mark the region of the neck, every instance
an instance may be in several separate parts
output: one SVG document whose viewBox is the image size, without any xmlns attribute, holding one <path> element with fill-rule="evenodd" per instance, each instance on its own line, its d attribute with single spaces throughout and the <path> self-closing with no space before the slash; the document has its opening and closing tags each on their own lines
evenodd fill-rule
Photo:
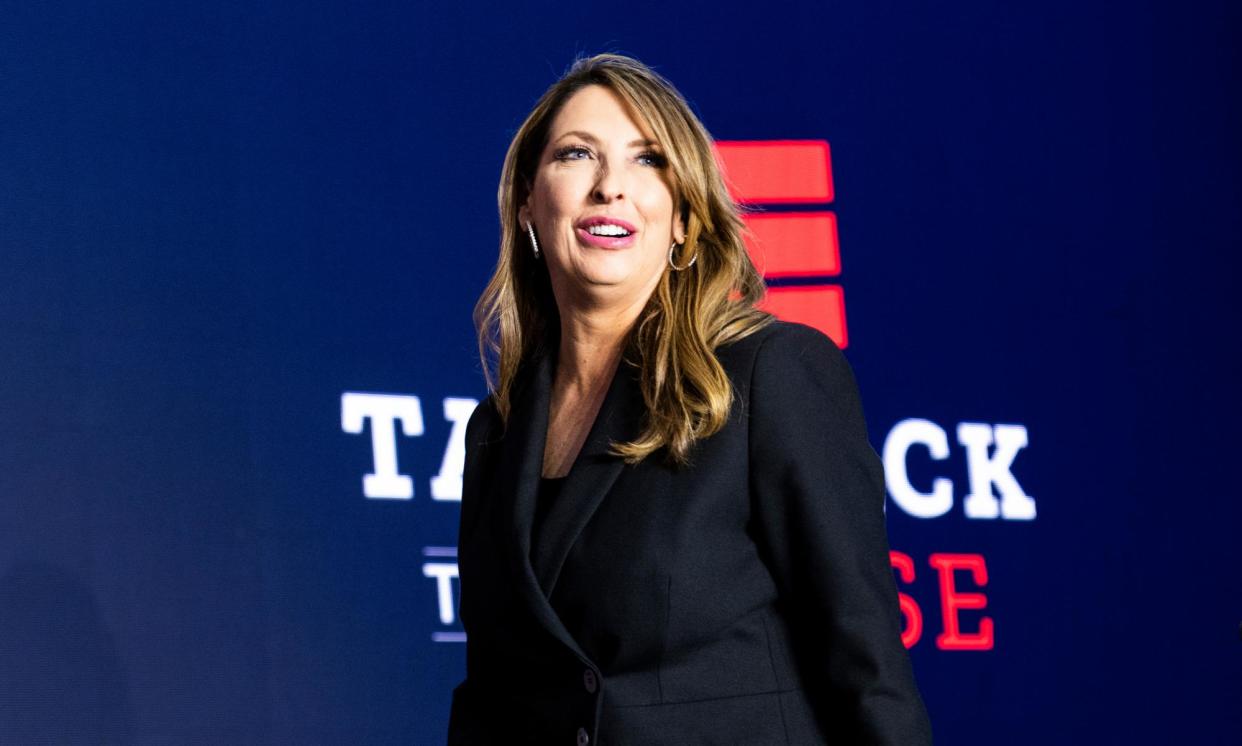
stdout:
<svg viewBox="0 0 1242 746">
<path fill-rule="evenodd" d="M 619 287 L 601 288 L 562 287 L 552 278 L 553 294 L 558 307 L 560 320 L 560 337 L 555 385 L 563 393 L 589 394 L 611 379 L 624 350 L 624 343 L 661 279 L 657 276 L 637 293 Z"/>
<path fill-rule="evenodd" d="M 626 338 L 636 321 L 642 305 L 635 305 L 629 308 L 562 313 L 556 380 L 561 387 L 583 394 L 596 390 L 602 381 L 610 380 L 622 355 Z"/>
</svg>

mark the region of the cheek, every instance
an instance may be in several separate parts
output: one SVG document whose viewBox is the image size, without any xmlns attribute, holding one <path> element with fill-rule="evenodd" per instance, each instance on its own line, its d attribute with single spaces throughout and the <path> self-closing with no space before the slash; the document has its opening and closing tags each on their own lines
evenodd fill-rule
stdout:
<svg viewBox="0 0 1242 746">
<path fill-rule="evenodd" d="M 590 185 L 589 175 L 579 172 L 566 172 L 549 173 L 543 180 L 540 195 L 551 218 L 563 217 L 576 210 L 583 200 L 583 195 L 589 193 Z"/>
<path fill-rule="evenodd" d="M 651 223 L 666 226 L 672 224 L 673 201 L 671 192 L 663 181 L 658 178 L 654 178 L 652 183 L 646 186 L 643 195 L 643 205 L 647 220 Z"/>
<path fill-rule="evenodd" d="M 543 207 L 544 217 L 555 220 L 564 210 L 565 191 L 563 185 L 553 178 L 544 181 L 543 186 L 538 196 Z"/>
<path fill-rule="evenodd" d="M 672 205 L 671 200 L 661 200 L 648 205 L 644 210 L 646 223 L 653 237 L 657 237 L 662 241 L 671 234 L 673 224 Z"/>
</svg>

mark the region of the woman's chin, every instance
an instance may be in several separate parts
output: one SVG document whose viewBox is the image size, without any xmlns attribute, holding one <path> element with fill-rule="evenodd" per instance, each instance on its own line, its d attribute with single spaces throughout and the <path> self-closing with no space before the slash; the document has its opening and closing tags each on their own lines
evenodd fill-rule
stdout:
<svg viewBox="0 0 1242 746">
<path fill-rule="evenodd" d="M 583 283 L 590 285 L 610 286 L 615 285 L 623 285 L 634 281 L 639 271 L 635 265 L 632 257 L 615 255 L 611 256 L 604 255 L 591 257 L 579 265 L 577 275 Z"/>
<path fill-rule="evenodd" d="M 611 305 L 630 302 L 627 296 L 639 293 L 642 284 L 632 271 L 619 271 L 615 272 L 595 271 L 578 275 L 573 281 L 578 287 L 580 292 L 586 297 L 594 298 L 596 302 L 605 302 Z"/>
</svg>

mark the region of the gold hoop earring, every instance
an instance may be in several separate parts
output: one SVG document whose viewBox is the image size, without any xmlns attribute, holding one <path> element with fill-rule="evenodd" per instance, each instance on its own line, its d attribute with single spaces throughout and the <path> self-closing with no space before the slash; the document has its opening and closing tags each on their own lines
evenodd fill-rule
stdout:
<svg viewBox="0 0 1242 746">
<path fill-rule="evenodd" d="M 694 257 L 683 267 L 678 267 L 673 261 L 673 254 L 674 250 L 681 246 L 685 245 L 674 242 L 670 248 L 668 256 L 668 262 L 674 271 L 683 271 L 693 265 L 697 259 L 697 251 Z"/>
</svg>

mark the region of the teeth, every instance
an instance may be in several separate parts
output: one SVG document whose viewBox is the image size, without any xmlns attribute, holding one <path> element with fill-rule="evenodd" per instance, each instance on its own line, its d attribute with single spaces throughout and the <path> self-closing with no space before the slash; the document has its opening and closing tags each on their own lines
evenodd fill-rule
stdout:
<svg viewBox="0 0 1242 746">
<path fill-rule="evenodd" d="M 607 236 L 626 236 L 630 233 L 619 226 L 611 224 L 599 224 L 588 227 L 588 232 L 594 235 Z"/>
</svg>

